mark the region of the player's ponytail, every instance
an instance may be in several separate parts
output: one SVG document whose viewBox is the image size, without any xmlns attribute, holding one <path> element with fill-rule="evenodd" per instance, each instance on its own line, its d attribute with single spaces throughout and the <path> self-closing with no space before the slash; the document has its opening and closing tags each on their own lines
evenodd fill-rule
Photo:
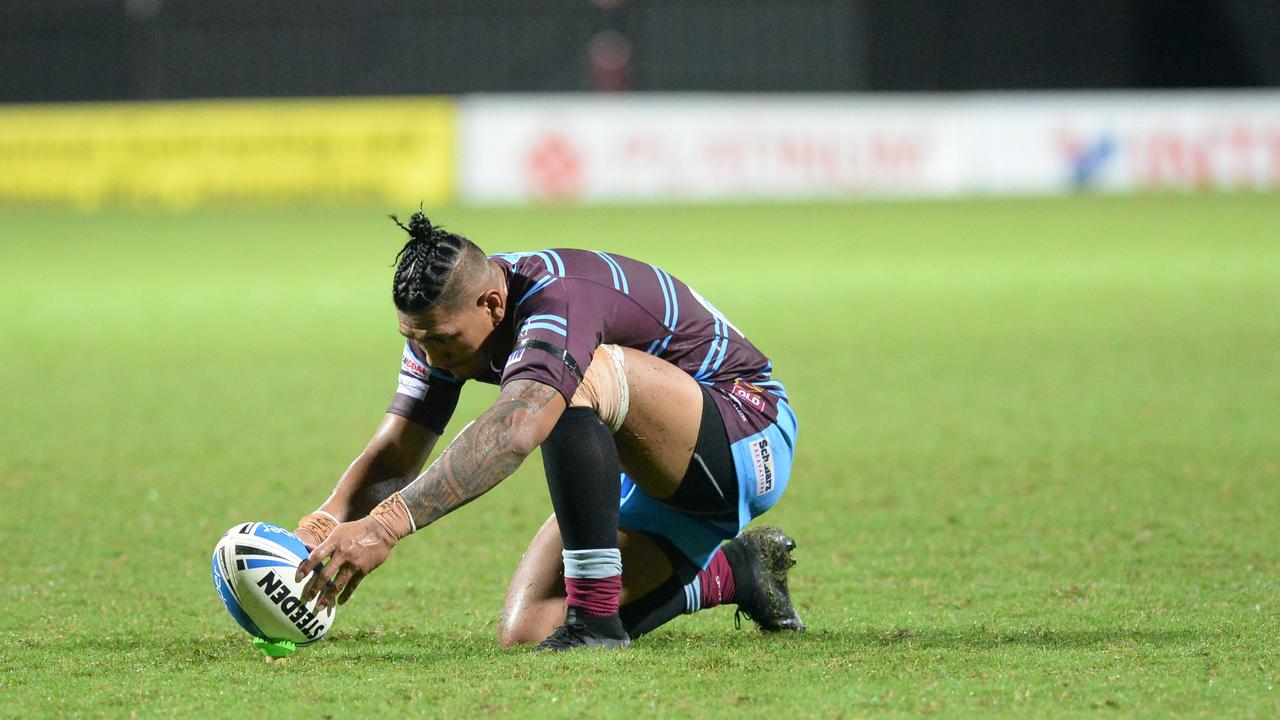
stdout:
<svg viewBox="0 0 1280 720">
<path fill-rule="evenodd" d="M 393 299 L 398 310 L 409 313 L 418 312 L 437 302 L 445 292 L 450 277 L 467 252 L 470 241 L 433 224 L 421 209 L 412 215 L 407 226 L 394 215 L 388 216 L 411 237 L 396 256 L 396 271 L 393 284 Z"/>
</svg>

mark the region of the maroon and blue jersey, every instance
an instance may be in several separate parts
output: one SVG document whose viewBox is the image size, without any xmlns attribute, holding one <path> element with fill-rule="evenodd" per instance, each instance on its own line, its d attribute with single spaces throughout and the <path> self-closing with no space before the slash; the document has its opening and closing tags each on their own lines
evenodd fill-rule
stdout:
<svg viewBox="0 0 1280 720">
<path fill-rule="evenodd" d="M 658 267 L 618 255 L 587 250 L 551 249 L 534 252 L 497 254 L 490 257 L 502 267 L 507 283 L 507 314 L 485 344 L 493 359 L 488 369 L 475 377 L 478 381 L 501 385 L 524 378 L 554 387 L 570 402 L 600 344 L 615 344 L 652 354 L 678 367 L 708 389 L 724 422 L 739 486 L 737 517 L 729 520 L 689 516 L 645 495 L 624 472 L 620 479 L 619 527 L 643 530 L 665 536 L 700 567 L 705 567 L 721 542 L 735 535 L 751 521 L 774 505 L 788 484 L 798 426 L 782 384 L 772 378 L 772 363 L 723 314 L 697 292 Z M 430 366 L 413 342 L 405 343 L 397 394 L 388 412 L 404 415 L 441 434 L 457 402 L 461 381 Z"/>
<path fill-rule="evenodd" d="M 507 281 L 507 313 L 490 342 L 498 359 L 475 380 L 502 385 L 517 379 L 527 379 L 555 387 L 569 403 L 600 344 L 614 344 L 646 352 L 674 364 L 710 390 L 724 419 L 730 442 L 758 433 L 778 420 L 778 401 L 787 399 L 784 386 L 772 378 L 772 363 L 720 311 L 690 287 L 657 266 L 610 253 L 571 249 L 552 249 L 533 252 L 497 254 L 489 257 L 501 266 Z M 416 419 L 430 418 L 423 424 L 441 426 L 453 409 L 419 407 L 428 400 L 427 388 L 434 383 L 461 383 L 430 367 L 412 342 L 406 344 L 396 399 L 389 411 Z"/>
</svg>

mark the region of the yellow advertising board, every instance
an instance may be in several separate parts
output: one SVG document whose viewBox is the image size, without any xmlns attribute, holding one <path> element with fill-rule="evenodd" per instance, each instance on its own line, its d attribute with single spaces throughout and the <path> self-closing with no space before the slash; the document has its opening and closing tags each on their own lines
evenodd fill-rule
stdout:
<svg viewBox="0 0 1280 720">
<path fill-rule="evenodd" d="M 213 100 L 170 102 L 0 106 L 0 204 L 69 203 L 88 208 L 121 205 L 185 208 L 208 202 L 296 203 L 301 202 L 432 204 L 454 199 L 458 134 L 456 102 L 448 98 Z"/>
</svg>

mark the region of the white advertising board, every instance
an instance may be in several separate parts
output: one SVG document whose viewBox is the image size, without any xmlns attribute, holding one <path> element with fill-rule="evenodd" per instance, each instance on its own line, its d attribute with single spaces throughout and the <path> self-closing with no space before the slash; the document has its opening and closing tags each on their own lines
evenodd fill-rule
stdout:
<svg viewBox="0 0 1280 720">
<path fill-rule="evenodd" d="M 470 202 L 595 202 L 822 199 L 873 196 L 942 196 L 979 193 L 1049 193 L 1083 189 L 1122 191 L 1157 189 L 1280 189 L 1280 93 L 980 94 L 924 96 L 517 96 L 473 96 L 462 101 L 461 193 Z"/>
</svg>

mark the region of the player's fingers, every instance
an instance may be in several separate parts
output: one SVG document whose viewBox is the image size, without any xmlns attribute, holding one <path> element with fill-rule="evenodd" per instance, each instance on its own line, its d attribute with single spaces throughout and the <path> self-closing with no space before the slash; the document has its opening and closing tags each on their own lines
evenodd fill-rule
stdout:
<svg viewBox="0 0 1280 720">
<path fill-rule="evenodd" d="M 347 565 L 331 580 L 324 583 L 322 591 L 313 609 L 316 613 L 332 604 L 337 595 L 351 579 L 355 572 L 355 568 L 349 565 Z"/>
<path fill-rule="evenodd" d="M 366 576 L 361 574 L 353 577 L 346 585 L 341 595 L 338 600 L 338 604 L 343 605 L 347 602 L 355 590 Z"/>
<path fill-rule="evenodd" d="M 304 588 L 302 598 L 304 603 L 309 602 L 322 592 L 326 586 L 342 568 L 343 562 L 340 558 L 331 558 L 330 562 L 319 568 L 314 572 Z"/>
<path fill-rule="evenodd" d="M 325 583 L 332 580 L 334 576 L 338 574 L 347 562 L 340 551 L 334 551 L 330 557 L 329 562 L 316 568 L 304 588 L 302 598 L 303 602 L 309 602 L 323 587 Z"/>
<path fill-rule="evenodd" d="M 313 549 L 305 560 L 299 565 L 295 574 L 295 582 L 299 582 L 313 571 L 321 562 L 331 549 L 328 542 L 321 542 L 318 546 Z"/>
</svg>

